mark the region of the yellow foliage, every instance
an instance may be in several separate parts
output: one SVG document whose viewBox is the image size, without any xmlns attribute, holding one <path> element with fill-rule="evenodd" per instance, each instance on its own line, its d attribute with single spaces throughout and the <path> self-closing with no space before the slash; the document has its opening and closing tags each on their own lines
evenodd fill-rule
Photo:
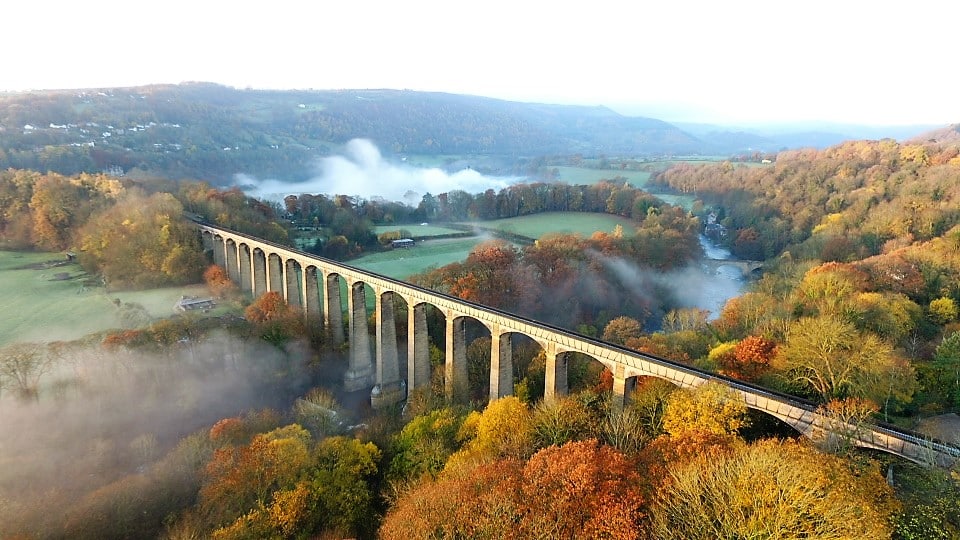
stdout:
<svg viewBox="0 0 960 540">
<path fill-rule="evenodd" d="M 869 465 L 864 469 L 854 470 L 852 464 L 838 457 L 820 453 L 808 444 L 765 440 L 724 455 L 715 455 L 678 464 L 671 469 L 671 482 L 665 486 L 651 512 L 654 537 L 663 539 L 770 538 L 790 539 L 809 538 L 830 539 L 891 538 L 889 520 L 898 505 L 890 488 L 875 465 Z"/>
<path fill-rule="evenodd" d="M 464 448 L 451 456 L 444 469 L 444 473 L 470 470 L 477 464 L 494 459 L 509 457 L 524 459 L 532 454 L 534 446 L 534 435 L 532 415 L 527 405 L 514 396 L 507 396 L 490 403 L 482 413 L 470 413 L 464 421 L 458 434 L 459 439 L 464 440 L 470 433 L 475 432 L 474 436 Z"/>
<path fill-rule="evenodd" d="M 734 350 L 738 342 L 737 340 L 720 343 L 711 349 L 708 354 L 708 359 L 712 362 L 719 363 L 721 359 L 734 354 Z"/>
<path fill-rule="evenodd" d="M 675 392 L 668 398 L 663 420 L 663 429 L 672 437 L 680 437 L 691 431 L 723 436 L 732 435 L 739 429 L 747 426 L 749 422 L 746 416 L 747 408 L 742 399 L 730 389 L 718 383 L 706 383 L 695 389 Z"/>
</svg>

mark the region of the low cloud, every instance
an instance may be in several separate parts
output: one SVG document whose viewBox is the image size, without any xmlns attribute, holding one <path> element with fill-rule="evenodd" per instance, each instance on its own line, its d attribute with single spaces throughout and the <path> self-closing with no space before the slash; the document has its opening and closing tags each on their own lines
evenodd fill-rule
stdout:
<svg viewBox="0 0 960 540">
<path fill-rule="evenodd" d="M 360 196 L 364 198 L 380 197 L 392 201 L 400 201 L 416 206 L 424 193 L 437 194 L 459 189 L 471 193 L 481 192 L 491 188 L 497 190 L 505 187 L 517 179 L 487 176 L 472 169 L 465 169 L 452 173 L 436 168 L 420 168 L 386 161 L 374 143 L 366 139 L 354 139 L 346 144 L 343 154 L 326 157 L 319 160 L 317 166 L 318 174 L 308 181 L 294 183 L 271 179 L 259 179 L 246 175 L 237 175 L 234 182 L 252 196 L 265 199 L 278 200 L 288 195 L 305 193 L 316 194 Z"/>
</svg>

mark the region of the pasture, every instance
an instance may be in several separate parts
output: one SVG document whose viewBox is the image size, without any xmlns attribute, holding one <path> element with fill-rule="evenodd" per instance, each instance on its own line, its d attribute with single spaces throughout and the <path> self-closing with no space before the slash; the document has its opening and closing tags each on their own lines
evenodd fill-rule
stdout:
<svg viewBox="0 0 960 540">
<path fill-rule="evenodd" d="M 140 304 L 151 319 L 162 318 L 174 314 L 173 305 L 183 295 L 206 296 L 206 290 L 202 285 L 183 286 L 140 291 L 107 292 L 102 286 L 83 285 L 87 276 L 77 264 L 46 268 L 38 267 L 42 262 L 63 260 L 63 255 L 58 253 L 31 253 L 0 251 L 0 314 L 0 347 L 15 341 L 51 341 L 76 339 L 93 332 L 122 327 L 120 311 L 113 301 Z M 56 274 L 68 274 L 67 279 L 58 279 Z"/>
<path fill-rule="evenodd" d="M 548 167 L 551 169 L 557 169 L 559 173 L 559 181 L 569 184 L 593 184 L 597 183 L 601 180 L 612 180 L 618 177 L 623 177 L 631 185 L 635 187 L 642 188 L 650 177 L 650 173 L 645 171 L 637 171 L 614 169 L 600 169 L 564 166 Z"/>
<path fill-rule="evenodd" d="M 486 239 L 480 235 L 464 238 L 440 239 L 419 241 L 413 248 L 399 248 L 370 254 L 347 262 L 347 264 L 396 279 L 404 279 L 413 274 L 420 273 L 433 266 L 441 266 L 464 260 L 476 244 Z"/>
<path fill-rule="evenodd" d="M 437 267 L 464 260 L 473 248 L 491 236 L 482 234 L 464 238 L 440 238 L 418 241 L 413 248 L 393 249 L 370 254 L 347 262 L 353 266 L 397 279 L 404 279 L 413 274 L 419 273 L 433 266 Z M 612 232 L 618 223 L 623 226 L 624 234 L 630 235 L 635 227 L 631 220 L 614 215 L 571 212 L 551 212 L 490 221 L 475 222 L 466 224 L 479 228 L 494 230 L 535 239 L 550 233 L 578 234 L 586 237 L 592 235 L 595 231 Z M 463 232 L 438 226 L 427 226 L 428 230 L 441 234 L 449 234 Z M 418 236 L 420 225 L 390 226 L 406 228 Z"/>
</svg>

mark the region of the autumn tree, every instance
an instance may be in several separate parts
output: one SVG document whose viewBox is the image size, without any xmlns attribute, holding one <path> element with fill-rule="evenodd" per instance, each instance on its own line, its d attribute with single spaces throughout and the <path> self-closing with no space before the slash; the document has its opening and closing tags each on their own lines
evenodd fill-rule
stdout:
<svg viewBox="0 0 960 540">
<path fill-rule="evenodd" d="M 546 448 L 535 454 L 526 464 L 510 458 L 480 465 L 458 474 L 444 474 L 436 481 L 427 481 L 401 497 L 387 515 L 379 532 L 381 538 L 388 539 L 433 537 L 444 538 L 482 538 L 486 537 L 521 538 L 600 538 L 637 539 L 642 537 L 645 500 L 640 488 L 640 477 L 631 461 L 617 451 L 594 440 L 586 440 Z"/>
<path fill-rule="evenodd" d="M 630 339 L 640 337 L 643 329 L 641 324 L 635 319 L 625 316 L 621 316 L 613 319 L 605 326 L 602 338 L 606 341 L 619 345 L 623 345 Z"/>
<path fill-rule="evenodd" d="M 388 477 L 395 480 L 417 479 L 424 474 L 434 478 L 441 472 L 449 456 L 461 446 L 457 436 L 464 418 L 451 408 L 442 408 L 415 417 L 393 438 L 391 451 L 393 455 L 389 465 Z"/>
<path fill-rule="evenodd" d="M 877 403 L 883 403 L 890 395 L 901 401 L 909 401 L 916 385 L 916 380 L 911 368 L 895 356 L 891 346 L 873 334 L 859 332 L 849 323 L 830 315 L 816 317 L 805 317 L 793 323 L 788 331 L 786 343 L 782 346 L 773 364 L 784 376 L 801 387 L 818 395 L 823 401 L 850 396 L 868 397 Z"/>
<path fill-rule="evenodd" d="M 941 325 L 947 324 L 956 320 L 958 316 L 958 307 L 952 298 L 946 297 L 941 297 L 931 301 L 928 307 L 928 317 L 935 323 Z"/>
<path fill-rule="evenodd" d="M 234 291 L 238 288 L 235 283 L 231 280 L 227 272 L 222 266 L 216 265 L 209 265 L 203 274 L 203 279 L 208 289 L 212 295 L 218 298 L 223 298 L 229 293 Z"/>
<path fill-rule="evenodd" d="M 728 350 L 720 350 L 725 344 L 720 345 L 712 350 L 710 354 L 711 359 L 715 358 L 723 374 L 736 378 L 748 381 L 755 381 L 769 369 L 770 363 L 776 354 L 777 344 L 760 336 L 751 335 L 730 346 Z"/>
<path fill-rule="evenodd" d="M 295 423 L 264 434 L 256 435 L 249 444 L 237 446 L 226 446 L 216 449 L 204 472 L 205 480 L 199 495 L 201 507 L 219 523 L 229 523 L 253 508 L 266 505 L 271 499 L 272 494 L 275 490 L 292 488 L 303 470 L 310 462 L 309 450 L 310 434 Z"/>
<path fill-rule="evenodd" d="M 845 459 L 823 454 L 802 443 L 765 440 L 728 454 L 677 464 L 671 468 L 670 480 L 660 491 L 651 509 L 653 534 L 656 538 L 686 540 L 725 538 L 890 538 L 890 518 L 897 505 L 891 490 L 875 465 L 857 471 Z"/>
<path fill-rule="evenodd" d="M 287 304 L 280 293 L 272 291 L 263 294 L 247 307 L 244 312 L 245 319 L 258 326 L 258 331 L 262 339 L 278 347 L 283 347 L 290 339 L 304 334 L 305 328 L 302 314 Z"/>
<path fill-rule="evenodd" d="M 740 429 L 749 425 L 749 420 L 746 415 L 747 409 L 746 405 L 740 397 L 727 387 L 718 383 L 708 382 L 692 390 L 681 390 L 673 393 L 668 397 L 663 415 L 663 430 L 672 437 L 681 437 L 690 432 L 703 432 L 724 437 L 733 435 Z"/>
<path fill-rule="evenodd" d="M 451 456 L 446 465 L 446 469 L 456 469 L 470 466 L 470 464 L 504 457 L 525 458 L 533 452 L 533 427 L 531 421 L 531 413 L 527 405 L 514 396 L 506 396 L 489 403 L 482 413 L 472 413 L 464 421 L 458 436 L 468 442 L 462 449 Z"/>
<path fill-rule="evenodd" d="M 182 205 L 169 193 L 158 193 L 148 196 L 129 192 L 114 205 L 91 218 L 80 231 L 80 261 L 88 270 L 101 273 L 109 284 L 122 287 L 145 287 L 196 282 L 200 278 L 204 265 L 203 251 L 195 228 L 184 218 Z"/>
</svg>

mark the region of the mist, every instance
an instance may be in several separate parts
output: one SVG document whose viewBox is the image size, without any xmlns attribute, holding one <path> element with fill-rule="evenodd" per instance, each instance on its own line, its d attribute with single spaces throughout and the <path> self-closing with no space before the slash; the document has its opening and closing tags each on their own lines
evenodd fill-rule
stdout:
<svg viewBox="0 0 960 540">
<path fill-rule="evenodd" d="M 679 308 L 699 308 L 710 312 L 709 319 L 716 319 L 728 299 L 740 295 L 743 285 L 743 278 L 739 270 L 732 266 L 720 266 L 715 273 L 711 273 L 710 269 L 695 262 L 683 268 L 664 272 L 641 267 L 634 263 L 623 258 L 609 257 L 593 251 L 594 256 L 609 270 L 615 275 L 620 283 L 639 303 L 646 304 L 651 312 L 644 327 L 648 331 L 659 330 L 662 317 L 666 314 L 666 307 Z"/>
<path fill-rule="evenodd" d="M 89 512 L 120 486 L 141 485 L 149 486 L 133 490 L 142 497 L 162 499 L 154 490 L 170 490 L 169 483 L 143 480 L 186 435 L 205 430 L 220 419 L 267 408 L 285 414 L 295 399 L 318 383 L 315 371 L 307 369 L 308 352 L 304 345 L 292 344 L 285 352 L 259 341 L 242 339 L 218 330 L 205 339 L 181 343 L 154 353 L 75 342 L 57 350 L 56 367 L 44 376 L 38 396 L 26 399 L 5 391 L 0 397 L 0 537 L 25 533 L 37 538 L 77 537 L 79 530 L 96 530 L 98 517 Z M 164 519 L 164 515 L 148 515 L 157 505 L 141 501 L 142 521 Z"/>
<path fill-rule="evenodd" d="M 260 179 L 244 174 L 235 175 L 235 184 L 251 196 L 271 200 L 281 200 L 287 195 L 300 193 L 358 196 L 367 199 L 379 197 L 416 206 L 425 193 L 437 194 L 459 189 L 471 193 L 481 192 L 487 189 L 501 189 L 518 179 L 487 176 L 468 168 L 450 174 L 439 168 L 419 168 L 400 163 L 394 163 L 384 159 L 376 145 L 368 139 L 353 139 L 345 145 L 342 154 L 321 158 L 317 163 L 315 176 L 304 182 L 286 182 L 275 179 Z"/>
</svg>

